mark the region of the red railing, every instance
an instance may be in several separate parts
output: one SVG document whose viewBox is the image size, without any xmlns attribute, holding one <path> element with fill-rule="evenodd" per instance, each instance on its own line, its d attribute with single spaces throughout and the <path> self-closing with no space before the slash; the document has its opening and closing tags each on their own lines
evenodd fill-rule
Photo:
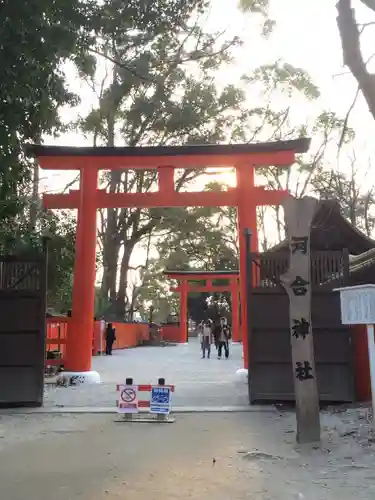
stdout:
<svg viewBox="0 0 375 500">
<path fill-rule="evenodd" d="M 66 361 L 66 354 L 67 332 L 68 323 L 70 318 L 63 316 L 57 316 L 46 319 L 46 353 L 45 366 L 57 366 L 64 365 Z M 149 337 L 149 328 L 148 324 L 127 323 L 112 323 L 116 330 L 116 341 L 113 347 L 115 349 L 121 349 L 135 347 L 140 344 Z M 104 335 L 101 331 L 100 321 L 94 323 L 93 341 L 92 348 L 93 355 L 99 354 L 99 352 L 104 350 L 105 342 Z M 53 359 L 49 359 L 52 353 L 56 354 Z"/>
<path fill-rule="evenodd" d="M 64 316 L 46 318 L 46 355 L 45 366 L 56 366 L 63 365 L 66 353 L 67 326 L 69 318 Z M 56 353 L 56 357 L 53 359 L 47 359 L 48 353 L 52 353 L 52 352 Z"/>
</svg>

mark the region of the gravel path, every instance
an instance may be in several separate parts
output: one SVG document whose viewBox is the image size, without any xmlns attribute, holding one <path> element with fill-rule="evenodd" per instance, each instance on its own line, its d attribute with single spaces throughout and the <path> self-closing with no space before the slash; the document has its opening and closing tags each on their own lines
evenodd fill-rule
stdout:
<svg viewBox="0 0 375 500">
<path fill-rule="evenodd" d="M 365 419 L 359 420 L 356 415 L 324 415 L 322 419 L 323 427 L 323 443 L 321 448 L 297 448 L 294 444 L 294 415 L 284 414 L 233 413 L 229 414 L 210 414 L 178 415 L 174 424 L 136 424 L 116 423 L 112 415 L 48 415 L 4 416 L 0 417 L 0 498 L 8 500 L 105 500 L 170 500 L 174 499 L 257 500 L 353 500 L 369 500 L 374 498 L 374 447 L 368 437 L 368 426 Z M 364 426 L 359 435 L 357 429 Z"/>
<path fill-rule="evenodd" d="M 181 345 L 165 347 L 148 347 L 114 351 L 113 356 L 93 357 L 93 369 L 100 373 L 102 380 L 102 384 L 89 386 L 73 387 L 47 387 L 45 399 L 45 407 L 63 406 L 68 407 L 114 407 L 116 399 L 116 384 L 124 382 L 126 377 L 133 377 L 135 383 L 140 384 L 156 383 L 159 377 L 164 377 L 167 383 L 175 384 L 176 388 L 173 400 L 174 406 L 184 407 L 189 406 L 201 407 L 242 406 L 248 405 L 248 392 L 247 385 L 236 380 L 236 371 L 243 366 L 242 353 L 242 344 L 233 344 L 231 348 L 231 355 L 228 360 L 216 358 L 216 350 L 212 349 L 212 359 L 201 359 L 198 340 L 192 338 L 187 345 Z"/>
</svg>

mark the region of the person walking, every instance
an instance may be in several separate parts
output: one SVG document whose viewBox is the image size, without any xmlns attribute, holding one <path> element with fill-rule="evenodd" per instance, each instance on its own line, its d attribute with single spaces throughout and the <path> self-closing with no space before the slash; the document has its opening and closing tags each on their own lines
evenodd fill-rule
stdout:
<svg viewBox="0 0 375 500">
<path fill-rule="evenodd" d="M 227 325 L 226 326 L 226 322 L 225 318 L 220 318 L 220 325 L 218 333 L 218 359 L 221 359 L 222 355 L 222 351 L 224 348 L 224 354 L 226 359 L 230 358 L 229 357 L 229 345 L 230 331 Z"/>
<path fill-rule="evenodd" d="M 208 320 L 203 323 L 202 327 L 201 340 L 202 358 L 204 359 L 206 356 L 206 350 L 207 352 L 207 356 L 208 360 L 210 357 L 212 338 L 212 331 L 211 322 Z"/>
<path fill-rule="evenodd" d="M 113 327 L 112 323 L 108 323 L 107 325 L 105 338 L 106 336 L 106 355 L 112 355 L 112 351 L 113 345 L 116 339 L 116 334 L 115 336 L 116 331 Z"/>
</svg>

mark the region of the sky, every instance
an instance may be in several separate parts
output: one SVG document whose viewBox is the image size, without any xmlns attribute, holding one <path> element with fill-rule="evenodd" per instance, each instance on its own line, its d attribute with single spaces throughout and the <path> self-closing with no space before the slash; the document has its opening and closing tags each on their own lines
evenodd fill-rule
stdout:
<svg viewBox="0 0 375 500">
<path fill-rule="evenodd" d="M 218 73 L 217 78 L 218 86 L 228 83 L 238 83 L 240 76 L 263 64 L 271 63 L 279 59 L 307 70 L 321 91 L 321 99 L 313 104 L 318 109 L 331 109 L 344 116 L 349 108 L 356 91 L 355 81 L 342 65 L 341 47 L 336 24 L 335 0 L 271 0 L 271 16 L 277 24 L 273 34 L 267 39 L 262 39 L 259 35 L 259 19 L 251 14 L 244 14 L 237 9 L 237 0 L 213 0 L 210 14 L 206 23 L 207 29 L 225 31 L 226 37 L 239 36 L 244 42 L 242 47 L 236 50 L 234 64 Z M 357 137 L 356 142 L 364 157 L 373 153 L 372 137 L 375 131 L 375 123 L 368 111 L 361 96 L 351 117 L 350 125 L 356 129 Z M 81 105 L 75 110 L 65 109 L 62 115 L 65 120 L 69 121 L 90 110 L 96 98 L 89 92 L 87 87 L 76 78 L 74 72 L 68 69 L 71 88 L 83 97 Z M 43 172 L 42 190 L 58 191 L 76 175 L 58 172 L 48 173 Z M 46 138 L 45 144 L 74 145 L 91 145 L 90 141 L 75 133 L 68 133 L 56 139 Z M 371 55 L 372 28 L 369 28 L 363 43 L 365 55 Z M 358 19 L 372 20 L 371 14 L 357 2 L 356 10 Z M 301 122 L 307 119 L 310 108 L 299 108 Z"/>
<path fill-rule="evenodd" d="M 261 39 L 259 33 L 260 19 L 250 14 L 244 14 L 237 9 L 237 0 L 214 0 L 207 23 L 207 29 L 226 31 L 226 37 L 239 36 L 243 41 L 243 46 L 235 51 L 235 62 L 218 73 L 216 78 L 218 86 L 223 86 L 228 83 L 238 83 L 240 76 L 263 64 L 272 63 L 279 59 L 306 70 L 321 90 L 321 97 L 314 105 L 317 115 L 319 110 L 331 109 L 344 117 L 353 99 L 357 88 L 354 79 L 342 65 L 341 47 L 336 22 L 335 0 L 271 0 L 271 17 L 276 20 L 276 27 L 272 35 L 267 39 Z M 367 163 L 367 158 L 375 152 L 372 138 L 375 132 L 375 123 L 369 113 L 362 97 L 360 97 L 351 116 L 350 125 L 357 131 L 356 146 L 360 162 Z M 71 88 L 83 97 L 80 107 L 74 110 L 65 109 L 63 113 L 64 120 L 69 121 L 89 111 L 95 101 L 85 85 L 79 82 L 72 71 L 68 69 Z M 59 191 L 77 174 L 56 172 L 50 173 L 42 172 L 42 190 Z M 55 139 L 47 138 L 44 143 L 75 146 L 92 144 L 78 133 L 70 133 Z M 359 2 L 355 2 L 357 18 L 367 21 L 375 20 L 369 11 L 362 7 Z M 369 27 L 363 40 L 363 48 L 366 58 L 371 55 L 372 37 L 373 33 Z M 308 120 L 311 107 L 298 105 L 298 111 L 301 124 Z"/>
</svg>

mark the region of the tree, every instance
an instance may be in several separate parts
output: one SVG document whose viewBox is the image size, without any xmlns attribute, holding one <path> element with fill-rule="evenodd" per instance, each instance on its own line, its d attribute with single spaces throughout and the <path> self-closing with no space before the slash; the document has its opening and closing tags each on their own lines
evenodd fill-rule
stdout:
<svg viewBox="0 0 375 500">
<path fill-rule="evenodd" d="M 364 168 L 358 166 L 357 160 L 354 150 L 349 158 L 350 168 L 348 172 L 344 172 L 339 170 L 324 170 L 312 180 L 312 191 L 321 199 L 334 199 L 339 202 L 342 214 L 352 225 L 362 231 L 370 237 L 373 235 L 373 231 L 375 227 L 375 218 L 373 214 L 373 210 L 375 203 L 375 194 L 372 182 L 368 183 L 369 189 L 365 180 L 363 183 L 363 174 L 365 174 L 364 181 L 370 173 L 370 168 L 364 173 Z"/>
<path fill-rule="evenodd" d="M 300 129 L 300 134 L 314 138 L 309 152 L 297 158 L 295 164 L 286 169 L 271 167 L 263 170 L 261 175 L 271 189 L 287 189 L 293 196 L 300 198 L 313 192 L 322 178 L 331 175 L 332 169 L 332 162 L 329 158 L 336 158 L 339 143 L 350 144 L 354 137 L 354 131 L 345 126 L 345 119 L 340 118 L 334 112 L 323 111 L 309 123 L 304 124 Z M 289 120 L 280 115 L 276 123 L 279 133 L 281 137 L 287 135 L 294 129 L 296 133 L 299 127 L 293 127 Z M 278 240 L 281 241 L 284 237 L 284 228 L 281 207 L 275 207 L 274 210 Z M 264 223 L 271 210 L 267 209 L 262 212 L 263 219 L 260 226 L 262 234 L 266 234 Z M 267 250 L 267 245 L 263 245 L 263 250 Z"/>
<path fill-rule="evenodd" d="M 68 90 L 66 77 L 61 65 L 69 59 L 80 61 L 90 46 L 90 40 L 88 27 L 94 16 L 96 2 L 76 0 L 32 0 L 25 2 L 18 0 L 3 0 L 0 11 L 1 31 L 0 63 L 3 70 L 0 85 L 0 253 L 7 254 L 29 255 L 41 249 L 42 237 L 46 231 L 51 237 L 49 245 L 48 304 L 52 308 L 67 308 L 71 300 L 71 286 L 74 254 L 75 222 L 65 213 L 59 216 L 51 212 L 41 210 L 38 190 L 39 186 L 39 168 L 28 154 L 28 144 L 41 142 L 43 134 L 56 134 L 64 129 L 60 120 L 59 112 L 62 105 L 75 105 L 79 99 Z"/>
<path fill-rule="evenodd" d="M 223 136 L 229 117 L 224 115 L 245 97 L 230 85 L 221 92 L 217 92 L 213 78 L 214 70 L 230 56 L 230 48 L 238 43 L 237 39 L 219 43 L 215 34 L 205 33 L 199 26 L 198 19 L 206 9 L 206 2 L 196 1 L 185 4 L 186 9 L 181 11 L 179 2 L 175 2 L 172 10 L 169 2 L 164 2 L 154 21 L 155 29 L 149 29 L 143 18 L 129 18 L 127 7 L 118 11 L 116 2 L 107 2 L 105 24 L 98 31 L 98 53 L 104 53 L 106 58 L 111 60 L 108 82 L 102 83 L 98 106 L 80 123 L 82 130 L 92 135 L 94 144 L 102 143 L 111 146 L 119 142 L 132 146 L 151 144 L 155 145 L 203 142 L 218 142 Z M 116 210 L 110 209 L 102 213 L 102 225 L 99 236 L 101 241 L 103 269 L 102 296 L 108 298 L 120 316 L 124 315 L 131 301 L 128 296 L 128 273 L 131 256 L 136 246 L 149 236 L 162 221 L 166 214 L 166 210 L 146 210 L 138 209 Z M 116 171 L 104 177 L 103 182 L 110 192 L 148 191 L 154 189 L 156 178 L 155 173 Z M 177 190 L 200 174 L 195 171 L 183 173 L 177 180 Z M 171 21 L 166 32 L 158 28 L 160 15 L 163 19 L 165 14 Z M 86 72 L 86 77 L 95 87 L 95 74 Z"/>
<path fill-rule="evenodd" d="M 358 90 L 362 92 L 372 116 L 375 120 L 375 97 L 374 74 L 368 70 L 368 64 L 374 55 L 371 55 L 367 60 L 361 45 L 361 37 L 367 28 L 374 25 L 374 20 L 362 23 L 357 22 L 355 6 L 363 6 L 375 14 L 375 0 L 338 0 L 336 5 L 337 9 L 337 24 L 341 42 L 344 65 L 348 68 L 358 84 Z M 241 8 L 245 11 L 250 11 L 256 9 L 267 17 L 270 0 L 240 0 L 239 3 Z M 351 109 L 350 109 L 345 124 L 347 123 Z"/>
<path fill-rule="evenodd" d="M 0 84 L 0 207 L 0 219 L 2 233 L 14 230 L 12 223 L 15 216 L 21 212 L 24 204 L 23 190 L 29 181 L 31 163 L 26 154 L 25 146 L 30 143 L 40 141 L 43 133 L 56 131 L 60 124 L 58 113 L 61 105 L 75 102 L 75 97 L 67 89 L 61 66 L 62 61 L 75 53 L 79 27 L 83 21 L 83 7 L 78 0 L 36 1 L 4 0 L 1 5 L 0 18 L 2 28 L 1 39 L 0 64 L 3 69 Z"/>
<path fill-rule="evenodd" d="M 156 237 L 155 245 L 158 255 L 145 270 L 145 278 L 138 297 L 138 307 L 145 312 L 151 303 L 155 308 L 155 312 L 165 320 L 169 314 L 178 314 L 179 305 L 176 297 L 168 289 L 174 284 L 163 275 L 165 270 L 196 270 L 200 271 L 231 270 L 238 270 L 238 254 L 237 241 L 232 239 L 231 235 L 235 234 L 235 227 L 228 227 L 227 221 L 223 220 L 223 214 L 220 208 L 195 207 L 176 209 L 169 212 L 169 216 L 164 219 L 164 225 L 159 228 L 159 233 Z M 189 294 L 188 301 L 189 316 L 196 322 L 208 317 L 218 317 L 226 311 L 226 315 L 230 317 L 229 311 L 231 307 L 230 292 L 212 293 L 198 292 Z M 206 190 L 221 190 L 227 187 L 216 182 L 206 184 Z"/>
</svg>

